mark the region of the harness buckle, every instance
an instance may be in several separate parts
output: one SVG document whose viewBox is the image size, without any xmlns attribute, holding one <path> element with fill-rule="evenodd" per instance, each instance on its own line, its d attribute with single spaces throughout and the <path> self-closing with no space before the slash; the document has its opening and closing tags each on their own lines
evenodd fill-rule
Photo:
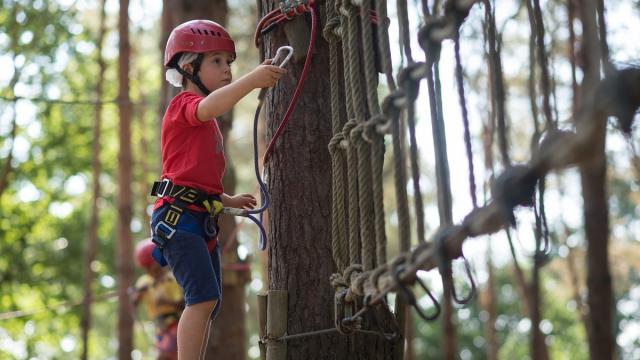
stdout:
<svg viewBox="0 0 640 360">
<path fill-rule="evenodd" d="M 165 178 L 161 180 L 156 193 L 156 196 L 161 198 L 165 196 L 170 194 L 171 190 L 170 188 L 171 182 L 168 178 Z"/>
<path fill-rule="evenodd" d="M 166 239 L 171 239 L 176 232 L 176 229 L 170 226 L 166 223 L 163 221 L 159 221 L 155 227 L 153 231 L 157 234 L 159 232 L 163 234 Z M 167 230 L 169 231 L 164 231 Z"/>
</svg>

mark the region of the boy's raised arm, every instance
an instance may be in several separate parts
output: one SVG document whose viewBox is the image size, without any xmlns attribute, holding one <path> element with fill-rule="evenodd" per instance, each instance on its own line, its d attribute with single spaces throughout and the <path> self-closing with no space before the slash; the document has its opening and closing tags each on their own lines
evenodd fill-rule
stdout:
<svg viewBox="0 0 640 360">
<path fill-rule="evenodd" d="M 243 76 L 239 79 L 214 91 L 203 99 L 198 105 L 197 116 L 200 121 L 208 121 L 227 112 L 241 99 L 254 89 L 274 86 L 275 84 L 287 70 L 281 68 L 270 64 L 271 60 L 268 59 L 249 73 Z"/>
</svg>

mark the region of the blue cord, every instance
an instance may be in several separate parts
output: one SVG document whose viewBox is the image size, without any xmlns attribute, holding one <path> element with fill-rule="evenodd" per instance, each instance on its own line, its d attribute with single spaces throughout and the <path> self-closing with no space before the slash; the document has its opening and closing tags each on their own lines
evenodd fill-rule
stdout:
<svg viewBox="0 0 640 360">
<path fill-rule="evenodd" d="M 259 169 L 258 150 L 258 124 L 259 116 L 262 105 L 262 101 L 260 101 L 254 116 L 253 138 L 254 146 L 254 168 L 257 180 L 260 188 L 261 196 L 261 207 L 257 209 L 249 210 L 247 217 L 259 227 L 260 233 L 259 245 L 258 246 L 259 250 L 266 250 L 266 233 L 262 223 L 264 211 L 269 207 L 270 197 L 265 184 L 262 179 Z M 256 218 L 250 214 L 260 214 L 259 219 Z"/>
</svg>

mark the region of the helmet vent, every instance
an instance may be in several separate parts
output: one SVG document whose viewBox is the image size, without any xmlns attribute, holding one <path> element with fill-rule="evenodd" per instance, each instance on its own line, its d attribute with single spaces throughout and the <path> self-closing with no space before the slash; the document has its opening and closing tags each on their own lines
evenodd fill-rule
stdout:
<svg viewBox="0 0 640 360">
<path fill-rule="evenodd" d="M 201 30 L 206 34 L 204 35 L 209 35 L 208 31 L 205 29 Z"/>
<path fill-rule="evenodd" d="M 220 32 L 217 32 L 217 36 L 220 37 L 222 36 Z"/>
</svg>

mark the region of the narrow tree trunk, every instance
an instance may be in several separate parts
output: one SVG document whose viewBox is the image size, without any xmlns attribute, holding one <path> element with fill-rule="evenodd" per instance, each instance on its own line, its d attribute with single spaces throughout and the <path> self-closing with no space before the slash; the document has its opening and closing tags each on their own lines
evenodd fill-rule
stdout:
<svg viewBox="0 0 640 360">
<path fill-rule="evenodd" d="M 330 285 L 329 278 L 336 268 L 332 260 L 330 215 L 331 209 L 331 163 L 327 145 L 331 137 L 330 104 L 329 98 L 330 86 L 327 76 L 329 72 L 329 48 L 321 33 L 323 26 L 318 26 L 316 49 L 306 82 L 296 108 L 284 132 L 275 145 L 274 151 L 266 165 L 271 195 L 268 244 L 269 256 L 269 290 L 288 290 L 287 334 L 291 335 L 334 328 L 333 315 L 334 290 Z M 356 334 L 348 336 L 340 335 L 334 332 L 287 341 L 287 359 L 346 359 L 390 359 L 393 353 L 392 344 L 378 336 Z M 275 88 L 267 92 L 266 107 L 269 140 L 272 137 L 285 112 L 304 65 L 300 62 L 287 65 L 289 72 L 279 82 Z M 274 56 L 277 47 L 288 43 L 281 30 L 270 32 L 265 42 L 265 52 L 261 55 Z M 262 15 L 278 6 L 278 0 L 261 0 Z M 316 2 L 317 6 L 323 8 L 322 2 Z"/>
<path fill-rule="evenodd" d="M 490 360 L 498 360 L 498 347 L 497 332 L 495 326 L 497 318 L 497 313 L 495 295 L 495 280 L 494 267 L 491 257 L 492 255 L 490 249 L 487 253 L 487 266 L 488 272 L 487 287 L 484 292 L 484 301 L 480 301 L 482 306 L 488 315 L 487 319 L 484 326 L 484 331 L 487 344 L 487 358 Z"/>
<path fill-rule="evenodd" d="M 567 245 L 566 240 L 568 236 L 568 231 L 566 225 L 563 224 L 564 231 L 563 238 L 563 243 L 568 249 L 567 260 L 566 258 L 568 272 L 572 290 L 573 298 L 576 304 L 576 310 L 580 319 L 588 332 L 590 330 L 589 325 L 588 313 L 582 297 L 581 282 L 577 268 L 576 261 L 576 251 Z"/>
<path fill-rule="evenodd" d="M 82 306 L 81 321 L 82 343 L 83 347 L 81 358 L 84 360 L 88 359 L 89 349 L 89 334 L 91 327 L 91 311 L 93 294 L 92 290 L 92 286 L 95 275 L 91 265 L 95 258 L 97 250 L 97 234 L 99 210 L 98 205 L 98 201 L 101 192 L 100 181 L 101 166 L 100 155 L 100 148 L 102 107 L 101 102 L 103 94 L 103 83 L 106 66 L 104 59 L 102 55 L 103 42 L 106 30 L 105 27 L 105 0 L 102 0 L 100 6 L 99 29 L 97 41 L 97 59 L 99 69 L 96 87 L 96 100 L 98 101 L 95 107 L 95 119 L 93 132 L 92 163 L 92 201 L 85 253 L 84 268 L 84 293 Z"/>
<path fill-rule="evenodd" d="M 138 128 L 140 132 L 139 136 L 140 136 L 138 147 L 139 151 L 139 156 L 137 162 L 139 169 L 138 184 L 139 194 L 138 199 L 142 205 L 139 211 L 139 215 L 142 220 L 142 224 L 149 224 L 151 219 L 146 207 L 149 197 L 149 186 L 152 180 L 149 180 L 149 174 L 152 173 L 148 159 L 149 148 L 149 144 L 148 140 L 149 136 L 148 130 L 150 129 L 147 125 L 145 117 L 146 107 L 143 90 L 141 87 L 139 97 L 139 102 L 135 112 L 138 123 Z"/>
<path fill-rule="evenodd" d="M 404 344 L 405 348 L 404 349 L 404 355 L 403 360 L 414 360 L 414 353 L 412 343 L 415 336 L 414 331 L 414 319 L 412 316 L 411 308 L 405 307 L 403 309 L 405 312 L 404 319 L 405 317 L 404 336 L 405 339 Z"/>
<path fill-rule="evenodd" d="M 488 276 L 486 288 L 480 303 L 488 315 L 487 319 L 484 326 L 484 331 L 487 343 L 487 358 L 490 360 L 497 360 L 499 347 L 496 328 L 497 315 L 495 295 L 495 278 L 492 254 L 491 240 L 487 241 L 487 266 Z M 488 115 L 489 119 L 483 128 L 482 138 L 483 142 L 484 162 L 485 171 L 491 175 L 484 183 L 484 193 L 485 203 L 488 196 L 488 191 L 490 184 L 494 177 L 494 166 L 493 149 L 494 139 L 493 132 L 495 119 L 490 112 Z M 488 80 L 488 87 L 492 88 L 492 81 Z M 489 56 L 485 53 L 485 59 Z M 488 78 L 491 79 L 490 73 Z"/>
<path fill-rule="evenodd" d="M 590 145 L 594 156 L 589 162 L 579 165 L 584 203 L 583 213 L 587 243 L 587 282 L 589 291 L 587 302 L 589 306 L 589 346 L 591 359 L 612 359 L 615 351 L 612 312 L 613 305 L 612 282 L 609 270 L 608 249 L 608 238 L 609 232 L 608 209 L 606 190 L 606 170 L 607 162 L 605 154 L 606 119 L 602 115 L 592 120 L 597 122 L 597 129 Z M 585 55 L 584 78 L 582 85 L 582 93 L 585 99 L 592 98 L 594 89 L 600 78 L 600 65 L 602 58 L 599 45 L 596 21 L 596 5 L 594 0 L 582 0 L 579 5 L 583 31 L 583 47 Z M 577 122 L 578 132 L 585 124 Z"/>
<path fill-rule="evenodd" d="M 130 359 L 133 348 L 133 315 L 127 290 L 133 283 L 134 276 L 132 235 L 130 228 L 132 216 L 132 191 L 131 118 L 131 104 L 129 94 L 129 58 L 130 54 L 129 31 L 129 0 L 120 0 L 119 26 L 119 77 L 119 114 L 120 118 L 119 131 L 120 151 L 118 157 L 118 192 L 117 207 L 118 211 L 117 230 L 116 264 L 117 270 L 117 284 L 119 305 L 118 310 L 118 338 L 119 342 L 118 353 L 118 359 Z"/>
<path fill-rule="evenodd" d="M 541 259 L 534 255 L 534 263 L 532 271 L 532 276 L 531 283 L 529 286 L 529 294 L 531 329 L 531 342 L 532 358 L 535 360 L 548 360 L 548 351 L 545 342 L 545 337 L 540 328 L 540 323 L 542 315 L 541 310 L 540 279 L 540 263 Z"/>
</svg>

